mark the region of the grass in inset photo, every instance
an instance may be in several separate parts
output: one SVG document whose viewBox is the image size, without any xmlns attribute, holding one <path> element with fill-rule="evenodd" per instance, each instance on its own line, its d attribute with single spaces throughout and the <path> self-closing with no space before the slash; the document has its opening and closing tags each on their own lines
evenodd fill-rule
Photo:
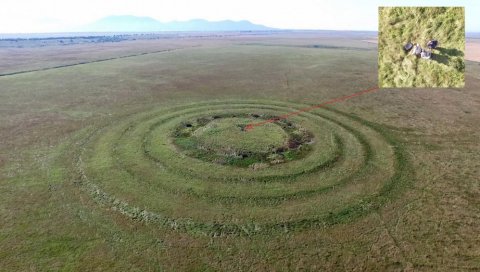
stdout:
<svg viewBox="0 0 480 272">
<path fill-rule="evenodd" d="M 465 75 L 464 77 L 465 67 L 464 57 L 465 47 L 465 20 L 463 7 L 379 7 L 379 41 L 378 48 L 379 52 L 378 59 L 379 86 L 384 88 L 407 87 L 464 87 Z"/>
</svg>

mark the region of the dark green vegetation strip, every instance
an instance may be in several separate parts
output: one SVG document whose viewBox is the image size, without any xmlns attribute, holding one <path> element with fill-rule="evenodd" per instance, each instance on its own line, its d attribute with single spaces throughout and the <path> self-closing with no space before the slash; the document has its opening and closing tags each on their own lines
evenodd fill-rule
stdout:
<svg viewBox="0 0 480 272">
<path fill-rule="evenodd" d="M 152 127 L 162 127 L 170 122 L 176 122 L 193 114 L 214 112 L 219 109 L 227 109 L 233 113 L 242 108 L 270 111 L 274 110 L 279 111 L 302 107 L 294 104 L 257 101 L 238 102 L 220 101 L 190 105 L 136 115 L 108 124 L 103 127 L 87 129 L 77 135 L 78 141 L 74 146 L 74 166 L 77 170 L 78 176 L 77 182 L 98 202 L 134 220 L 149 223 L 155 223 L 170 228 L 196 234 L 215 236 L 232 235 L 250 235 L 283 232 L 322 227 L 350 221 L 378 209 L 399 195 L 408 184 L 411 177 L 407 155 L 401 143 L 397 141 L 390 129 L 349 114 L 331 109 L 324 109 L 297 117 L 309 120 L 314 116 L 331 123 L 340 129 L 333 139 L 339 150 L 333 160 L 311 172 L 295 175 L 296 182 L 288 183 L 266 183 L 255 179 L 243 184 L 230 184 L 232 190 L 239 186 L 243 188 L 259 186 L 272 186 L 276 184 L 292 186 L 318 182 L 319 184 L 307 189 L 277 194 L 230 195 L 228 191 L 221 193 L 205 190 L 186 190 L 174 187 L 186 182 L 192 182 L 182 173 L 176 174 L 166 168 L 164 174 L 174 178 L 165 183 L 159 180 L 155 181 L 158 169 L 153 169 L 157 162 L 168 167 L 169 161 L 154 160 L 141 154 L 139 163 L 145 163 L 153 168 L 138 168 L 148 172 L 142 172 L 134 167 L 137 162 L 121 157 L 131 148 L 143 147 L 138 153 L 145 153 L 148 141 L 144 134 L 151 132 Z M 107 146 L 106 157 L 100 157 L 102 165 L 101 171 L 127 172 L 123 180 L 115 181 L 119 185 L 127 182 L 141 188 L 147 183 L 171 197 L 171 201 L 175 202 L 176 196 L 187 199 L 193 203 L 210 203 L 209 205 L 224 205 L 233 212 L 236 208 L 245 207 L 260 211 L 264 209 L 274 211 L 271 217 L 261 221 L 247 217 L 240 221 L 200 219 L 179 216 L 169 217 L 168 213 L 156 212 L 148 204 L 136 205 L 134 200 L 127 201 L 119 194 L 106 191 L 102 182 L 97 183 L 97 176 L 89 176 L 89 163 L 88 152 L 98 152 L 90 146 L 108 133 L 112 134 L 105 140 L 112 140 L 111 147 Z M 322 187 L 322 180 L 315 180 L 315 177 L 336 169 L 351 156 L 343 138 L 348 136 L 356 140 L 362 150 L 358 150 L 358 159 L 362 160 L 357 169 L 338 176 L 334 184 Z M 318 211 L 298 211 L 299 217 L 286 220 L 282 218 L 281 205 L 288 205 L 291 201 L 298 203 L 305 203 L 318 206 Z M 321 195 L 340 198 L 330 211 L 323 208 Z M 370 188 L 370 183 L 382 186 L 373 186 L 365 192 L 352 195 L 352 199 L 348 199 L 351 188 Z M 211 180 L 198 180 L 191 184 L 209 184 Z M 145 126 L 144 130 L 135 131 L 137 126 Z M 391 161 L 392 169 L 385 162 L 381 160 Z M 112 167 L 108 166 L 108 160 L 113 160 Z M 171 135 L 171 130 L 166 129 L 164 133 Z M 217 181 L 218 185 L 229 184 Z M 130 142 L 135 145 L 125 147 Z M 381 171 L 386 171 L 381 175 L 376 175 Z M 393 156 L 387 157 L 391 151 Z M 133 133 L 139 133 L 135 138 Z M 208 212 L 215 214 L 214 210 Z"/>
<path fill-rule="evenodd" d="M 343 50 L 364 51 L 373 51 L 377 49 L 373 48 L 354 47 L 346 46 L 338 46 L 323 44 L 303 45 L 298 45 L 278 44 L 254 43 L 243 43 L 239 45 L 248 46 L 264 46 L 285 47 L 298 47 L 302 48 L 323 49 L 328 49 Z"/>
<path fill-rule="evenodd" d="M 337 135 L 334 135 L 335 139 L 335 152 L 328 159 L 309 168 L 305 168 L 289 174 L 277 174 L 257 176 L 249 178 L 244 176 L 236 177 L 218 177 L 208 176 L 210 180 L 237 182 L 245 182 L 249 181 L 262 182 L 267 182 L 294 181 L 296 177 L 306 174 L 317 172 L 317 171 L 331 167 L 341 160 L 342 156 L 343 142 Z M 158 163 L 162 163 L 162 160 L 153 155 L 151 151 L 148 147 L 152 145 L 151 140 L 151 132 L 165 123 L 174 118 L 173 116 L 172 118 L 162 119 L 151 126 L 143 139 L 143 143 L 142 147 L 145 155 L 149 159 Z M 263 110 L 277 110 L 280 108 L 276 107 L 262 105 Z M 194 177 L 194 178 L 199 176 L 189 171 L 181 173 L 187 176 Z M 336 124 L 348 130 L 347 127 L 331 119 L 323 118 L 331 121 Z M 254 104 L 246 104 L 240 107 L 250 106 L 259 106 Z M 181 171 L 181 169 L 177 169 L 170 167 L 173 171 Z M 169 167 L 169 165 L 165 165 L 165 167 Z"/>
<path fill-rule="evenodd" d="M 361 167 L 362 171 L 355 171 L 351 169 L 351 176 L 344 178 L 329 186 L 272 196 L 234 196 L 236 197 L 214 195 L 210 193 L 200 193 L 190 190 L 181 191 L 178 188 L 174 189 L 164 186 L 161 188 L 175 194 L 182 193 L 212 202 L 235 203 L 244 203 L 253 202 L 259 204 L 268 204 L 273 205 L 278 204 L 287 200 L 296 199 L 310 196 L 322 192 L 326 192 L 335 188 L 339 188 L 354 177 L 359 176 L 366 172 L 364 166 L 372 160 L 372 152 L 368 142 L 362 134 L 347 126 L 326 116 L 322 117 L 334 123 L 352 133 L 362 145 L 364 150 L 365 158 Z M 269 176 L 255 177 L 247 181 L 264 182 L 293 182 L 297 178 L 303 175 L 316 172 L 322 170 L 326 170 L 335 166 L 343 158 L 346 148 L 342 140 L 338 135 L 334 135 L 335 144 L 338 148 L 330 159 L 311 168 L 292 174 Z M 143 151 L 146 157 L 156 163 L 161 163 L 164 167 L 168 167 L 168 164 L 164 164 L 161 160 L 151 155 L 146 146 L 151 145 L 150 139 L 144 137 L 142 141 Z M 164 124 L 177 116 L 169 116 L 154 123 L 146 134 L 150 133 L 154 129 Z M 177 168 L 172 168 L 171 171 L 183 176 L 202 179 L 206 177 L 199 177 L 187 171 L 183 172 Z M 214 181 L 229 182 L 233 181 L 240 182 L 237 178 L 224 177 L 220 178 L 208 177 L 209 181 Z M 128 166 L 123 162 L 118 169 L 126 169 L 132 177 L 135 176 L 135 171 Z M 112 157 L 119 158 L 122 156 L 114 151 Z M 265 109 L 274 109 L 274 107 L 261 106 Z M 133 127 L 129 126 L 125 131 L 129 130 Z M 162 186 L 162 183 L 157 183 L 158 186 Z M 179 115 L 187 113 L 182 111 Z M 119 138 L 123 138 L 122 134 Z M 246 180 L 240 181 L 245 182 Z"/>
</svg>

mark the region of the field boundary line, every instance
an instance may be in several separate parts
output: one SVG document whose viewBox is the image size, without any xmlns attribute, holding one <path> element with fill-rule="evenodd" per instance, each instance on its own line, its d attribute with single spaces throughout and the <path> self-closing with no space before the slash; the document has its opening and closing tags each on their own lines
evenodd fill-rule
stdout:
<svg viewBox="0 0 480 272">
<path fill-rule="evenodd" d="M 149 52 L 144 52 L 133 54 L 121 56 L 102 59 L 87 61 L 69 64 L 40 68 L 36 69 L 19 71 L 15 72 L 5 73 L 0 73 L 0 77 L 29 73 L 34 72 L 44 71 L 56 69 L 69 67 L 88 64 L 95 63 L 103 62 L 120 59 L 127 58 L 135 57 L 152 54 L 164 53 L 185 49 L 190 48 L 199 47 L 198 45 L 196 46 L 177 48 L 166 49 Z"/>
</svg>

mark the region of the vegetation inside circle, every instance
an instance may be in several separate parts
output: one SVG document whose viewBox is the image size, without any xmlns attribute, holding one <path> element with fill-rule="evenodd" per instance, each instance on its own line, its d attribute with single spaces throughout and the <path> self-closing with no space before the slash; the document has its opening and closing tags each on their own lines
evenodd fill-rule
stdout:
<svg viewBox="0 0 480 272">
<path fill-rule="evenodd" d="M 275 116 L 254 114 L 228 114 L 223 115 L 216 115 L 199 118 L 181 123 L 174 131 L 173 136 L 175 145 L 187 155 L 199 159 L 224 165 L 231 165 L 241 167 L 249 167 L 256 170 L 304 157 L 312 148 L 310 144 L 313 142 L 313 135 L 304 128 L 294 124 L 288 120 L 281 120 L 261 125 L 252 130 L 245 130 L 247 124 L 275 118 Z"/>
</svg>

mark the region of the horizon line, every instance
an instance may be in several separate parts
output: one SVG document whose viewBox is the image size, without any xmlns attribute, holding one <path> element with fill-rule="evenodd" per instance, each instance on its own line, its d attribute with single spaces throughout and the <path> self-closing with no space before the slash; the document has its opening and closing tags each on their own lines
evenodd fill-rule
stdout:
<svg viewBox="0 0 480 272">
<path fill-rule="evenodd" d="M 347 29 L 319 29 L 285 28 L 276 28 L 268 27 L 272 29 L 258 30 L 253 29 L 251 30 L 246 29 L 240 30 L 169 30 L 147 31 L 59 31 L 37 32 L 6 32 L 0 33 L 0 35 L 5 35 L 28 34 L 70 34 L 93 33 L 101 33 L 105 34 L 122 33 L 128 34 L 127 33 L 135 34 L 164 33 L 195 32 L 271 32 L 294 31 L 324 31 L 347 32 L 378 32 L 378 30 L 369 30 Z M 472 33 L 477 33 L 476 31 Z"/>
<path fill-rule="evenodd" d="M 152 34 L 165 33 L 198 32 L 267 32 L 298 31 L 309 31 L 313 32 L 318 31 L 348 32 L 374 32 L 378 33 L 378 30 L 358 29 L 323 29 L 283 28 L 270 28 L 272 29 L 258 30 L 250 30 L 246 29 L 242 30 L 169 30 L 147 31 L 57 31 L 35 32 L 0 32 L 0 35 L 15 35 L 20 34 L 24 35 L 31 34 L 76 34 L 87 33 L 110 34 L 118 33 L 127 34 Z M 465 34 L 480 34 L 480 31 L 466 31 Z"/>
<path fill-rule="evenodd" d="M 169 30 L 147 31 L 59 31 L 37 32 L 0 32 L 0 35 L 8 36 L 9 35 L 34 35 L 75 34 L 97 34 L 100 36 L 101 34 L 105 35 L 118 34 L 132 35 L 141 34 L 152 34 L 175 33 L 216 33 L 249 32 L 303 32 L 323 32 L 369 32 L 378 34 L 378 30 L 354 29 L 311 29 L 291 28 L 293 29 L 285 28 L 274 28 L 268 27 L 271 29 L 257 30 L 250 30 L 246 29 L 242 30 Z M 480 31 L 466 31 L 465 34 L 480 34 Z"/>
</svg>

